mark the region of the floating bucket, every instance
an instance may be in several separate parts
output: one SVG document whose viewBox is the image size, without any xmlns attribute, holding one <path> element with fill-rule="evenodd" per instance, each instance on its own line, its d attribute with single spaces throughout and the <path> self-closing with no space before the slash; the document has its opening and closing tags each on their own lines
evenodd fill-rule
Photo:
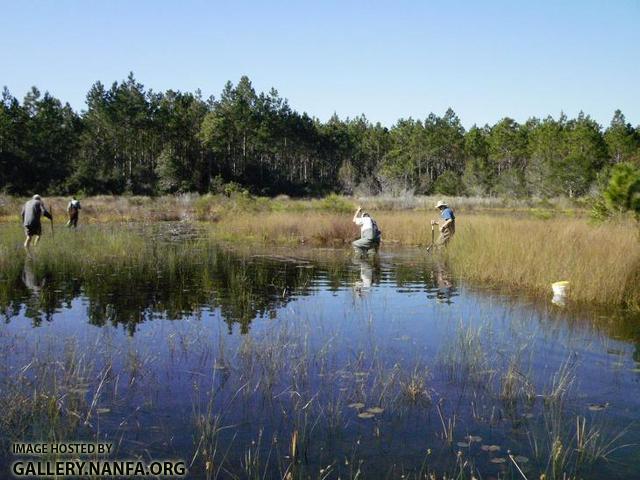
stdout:
<svg viewBox="0 0 640 480">
<path fill-rule="evenodd" d="M 566 296 L 569 286 L 569 281 L 559 281 L 551 284 L 552 290 L 554 295 L 551 302 L 557 305 L 564 306 L 566 301 Z"/>
</svg>

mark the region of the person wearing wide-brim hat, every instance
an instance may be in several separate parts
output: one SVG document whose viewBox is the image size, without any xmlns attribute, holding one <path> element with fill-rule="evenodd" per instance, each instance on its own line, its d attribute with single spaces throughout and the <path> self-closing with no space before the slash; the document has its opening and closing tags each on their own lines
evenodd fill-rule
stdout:
<svg viewBox="0 0 640 480">
<path fill-rule="evenodd" d="M 439 200 L 435 206 L 440 212 L 440 216 L 443 221 L 441 224 L 434 220 L 430 221 L 432 225 L 439 225 L 440 235 L 437 244 L 440 246 L 446 246 L 455 233 L 455 214 L 445 201 Z"/>
</svg>

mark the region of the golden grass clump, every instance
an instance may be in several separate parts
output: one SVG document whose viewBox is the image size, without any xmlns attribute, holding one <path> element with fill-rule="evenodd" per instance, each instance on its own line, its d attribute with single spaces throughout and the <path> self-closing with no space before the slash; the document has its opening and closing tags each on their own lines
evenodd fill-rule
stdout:
<svg viewBox="0 0 640 480">
<path fill-rule="evenodd" d="M 457 276 L 475 281 L 504 287 L 527 290 L 536 294 L 550 294 L 552 282 L 566 280 L 570 282 L 569 297 L 575 301 L 608 304 L 626 304 L 635 308 L 640 307 L 640 244 L 637 227 L 631 220 L 591 225 L 586 219 L 561 216 L 546 220 L 506 215 L 459 215 L 457 222 L 457 233 L 446 252 L 451 267 Z M 347 244 L 359 236 L 359 229 L 351 222 L 351 214 L 309 212 L 267 212 L 255 215 L 241 213 L 221 219 L 211 230 L 214 237 L 230 240 L 256 241 L 269 244 L 288 243 L 300 243 L 316 245 L 334 245 Z M 372 212 L 373 216 L 383 232 L 383 245 L 425 246 L 431 243 L 430 219 L 437 217 L 436 212 L 396 211 Z"/>
<path fill-rule="evenodd" d="M 582 219 L 558 218 L 544 221 L 538 220 L 480 215 L 458 220 L 456 235 L 447 252 L 453 268 L 461 276 L 481 282 L 532 290 L 538 293 L 551 293 L 551 283 L 567 279 L 570 283 L 569 297 L 576 301 L 618 304 L 626 304 L 637 307 L 640 301 L 640 283 L 638 279 L 640 268 L 640 245 L 636 226 L 629 223 L 611 223 L 592 225 Z"/>
</svg>

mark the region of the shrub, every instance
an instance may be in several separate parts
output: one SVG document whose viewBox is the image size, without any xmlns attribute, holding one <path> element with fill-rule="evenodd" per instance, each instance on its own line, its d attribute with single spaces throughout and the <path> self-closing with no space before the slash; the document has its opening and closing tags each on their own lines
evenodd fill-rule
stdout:
<svg viewBox="0 0 640 480">
<path fill-rule="evenodd" d="M 331 212 L 344 213 L 353 211 L 355 208 L 352 203 L 344 197 L 338 195 L 334 193 L 332 193 L 320 201 L 320 208 Z"/>
<path fill-rule="evenodd" d="M 621 163 L 613 167 L 609 181 L 607 186 L 603 193 L 604 198 L 608 208 L 614 211 L 622 212 L 631 211 L 640 217 L 640 169 L 630 163 Z"/>
<path fill-rule="evenodd" d="M 464 184 L 460 176 L 451 171 L 446 171 L 438 177 L 434 183 L 434 192 L 438 194 L 453 196 L 464 195 Z"/>
</svg>

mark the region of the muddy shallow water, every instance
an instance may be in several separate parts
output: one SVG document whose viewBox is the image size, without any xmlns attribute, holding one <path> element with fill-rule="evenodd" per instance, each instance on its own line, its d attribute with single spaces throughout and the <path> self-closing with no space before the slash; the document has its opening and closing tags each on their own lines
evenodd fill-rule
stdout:
<svg viewBox="0 0 640 480">
<path fill-rule="evenodd" d="M 509 478 L 573 475 L 583 478 L 640 478 L 640 319 L 623 312 L 562 308 L 544 301 L 464 284 L 452 276 L 446 263 L 413 249 L 385 251 L 362 260 L 345 250 L 307 250 L 273 249 L 250 252 L 199 242 L 189 267 L 164 269 L 160 254 L 156 273 L 141 280 L 135 272 L 102 267 L 90 272 L 53 268 L 28 259 L 19 275 L 2 278 L 0 345 L 4 360 L 0 371 L 4 409 L 26 394 L 56 398 L 56 418 L 39 410 L 26 419 L 14 411 L 3 424 L 3 472 L 14 459 L 8 452 L 9 441 L 50 439 L 53 422 L 57 438 L 113 441 L 117 448 L 114 458 L 183 458 L 190 467 L 189 478 L 323 478 L 410 478 L 430 472 Z M 158 246 L 160 253 L 177 242 L 162 242 Z"/>
</svg>

